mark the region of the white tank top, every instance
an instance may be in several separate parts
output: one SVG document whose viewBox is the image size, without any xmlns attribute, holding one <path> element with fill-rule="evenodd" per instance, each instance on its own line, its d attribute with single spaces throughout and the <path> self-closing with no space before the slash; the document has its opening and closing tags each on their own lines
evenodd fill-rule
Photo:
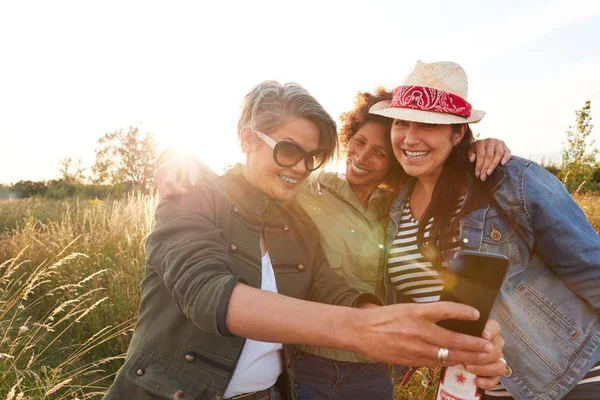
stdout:
<svg viewBox="0 0 600 400">
<path fill-rule="evenodd" d="M 232 378 L 226 392 L 224 397 L 228 398 L 239 395 L 267 389 L 274 385 L 278 377 L 282 372 L 282 365 L 280 351 L 283 344 L 275 343 L 261 342 L 247 339 Z M 274 272 L 268 252 L 262 258 L 262 277 L 261 290 L 266 290 L 271 292 L 278 293 Z"/>
</svg>

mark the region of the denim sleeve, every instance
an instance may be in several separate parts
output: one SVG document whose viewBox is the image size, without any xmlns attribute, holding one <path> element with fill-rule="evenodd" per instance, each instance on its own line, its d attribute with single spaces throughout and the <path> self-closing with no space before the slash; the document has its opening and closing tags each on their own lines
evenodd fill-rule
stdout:
<svg viewBox="0 0 600 400">
<path fill-rule="evenodd" d="M 234 287 L 241 280 L 235 273 L 228 256 L 227 247 L 221 231 L 215 226 L 215 209 L 213 197 L 205 182 L 205 187 L 180 196 L 174 196 L 160 203 L 156 212 L 156 225 L 146 242 L 146 251 L 148 262 L 161 278 L 170 294 L 186 317 L 194 323 L 201 330 L 215 335 L 230 336 L 225 324 L 228 302 Z"/>
<path fill-rule="evenodd" d="M 559 180 L 538 164 L 532 163 L 525 168 L 522 190 L 527 214 L 532 227 L 535 238 L 534 249 L 574 293 L 586 301 L 600 314 L 600 238 L 591 225 L 581 209 L 572 198 Z"/>
</svg>

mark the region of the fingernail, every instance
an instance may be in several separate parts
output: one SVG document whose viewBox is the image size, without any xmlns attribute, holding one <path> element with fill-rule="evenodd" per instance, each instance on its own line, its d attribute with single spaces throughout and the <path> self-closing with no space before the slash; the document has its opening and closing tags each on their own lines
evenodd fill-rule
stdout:
<svg viewBox="0 0 600 400">
<path fill-rule="evenodd" d="M 485 347 L 485 351 L 489 353 L 490 353 L 494 350 L 494 346 L 490 343 L 488 343 Z M 481 355 L 480 356 L 481 358 Z"/>
<path fill-rule="evenodd" d="M 484 339 L 490 340 L 491 338 L 491 333 L 490 335 L 489 331 L 485 330 L 482 335 Z"/>
<path fill-rule="evenodd" d="M 480 318 L 480 314 L 478 310 L 475 309 L 473 314 L 475 319 L 479 319 Z"/>
<path fill-rule="evenodd" d="M 475 173 L 476 177 L 479 177 L 480 175 L 480 171 L 476 171 Z"/>
<path fill-rule="evenodd" d="M 486 175 L 485 173 L 481 175 L 481 180 L 484 181 L 485 181 L 487 176 Z"/>
<path fill-rule="evenodd" d="M 470 372 L 474 371 L 475 367 L 471 365 L 467 365 L 466 367 L 467 371 L 471 371 Z"/>
<path fill-rule="evenodd" d="M 488 176 L 492 174 L 493 170 L 492 168 L 491 168 L 487 170 L 487 174 Z"/>
</svg>

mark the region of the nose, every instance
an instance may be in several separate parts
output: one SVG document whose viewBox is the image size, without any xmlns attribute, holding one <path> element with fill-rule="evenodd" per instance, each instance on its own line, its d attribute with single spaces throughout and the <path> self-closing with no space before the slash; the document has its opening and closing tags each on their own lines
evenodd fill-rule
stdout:
<svg viewBox="0 0 600 400">
<path fill-rule="evenodd" d="M 404 141 L 406 145 L 415 145 L 420 143 L 420 137 L 417 128 L 417 124 L 413 122 L 410 122 L 408 127 L 405 132 L 405 136 Z"/>
<path fill-rule="evenodd" d="M 356 149 L 354 152 L 354 157 L 357 162 L 364 162 L 367 157 L 367 151 L 364 149 Z"/>
<path fill-rule="evenodd" d="M 289 168 L 291 169 L 297 174 L 300 176 L 304 176 L 310 173 L 306 167 L 305 161 L 303 158 L 301 161 Z"/>
</svg>

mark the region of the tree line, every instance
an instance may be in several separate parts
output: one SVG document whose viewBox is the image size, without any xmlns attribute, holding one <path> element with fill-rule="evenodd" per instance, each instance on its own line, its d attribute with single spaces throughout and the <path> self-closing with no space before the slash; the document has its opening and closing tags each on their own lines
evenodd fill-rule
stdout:
<svg viewBox="0 0 600 400">
<path fill-rule="evenodd" d="M 67 197 L 77 196 L 89 198 L 103 198 L 107 196 L 119 197 L 129 191 L 136 190 L 148 193 L 152 187 L 152 179 L 156 161 L 158 144 L 153 133 L 149 132 L 142 134 L 138 126 L 130 125 L 107 133 L 98 139 L 95 150 L 95 161 L 87 174 L 80 157 L 65 157 L 59 161 L 59 178 L 46 181 L 40 181 L 22 180 L 11 185 L 0 185 L 0 198 L 12 198 L 45 197 L 55 199 L 63 199 Z"/>
<path fill-rule="evenodd" d="M 66 157 L 60 160 L 59 165 L 60 179 L 45 181 L 35 181 L 23 180 L 11 185 L 0 185 L 0 198 L 14 198 L 43 197 L 58 199 L 75 196 L 90 198 L 103 198 L 107 196 L 119 197 L 129 191 L 138 190 L 147 193 L 152 190 L 152 180 L 157 154 L 158 143 L 152 133 L 141 134 L 139 127 L 131 125 L 105 134 L 98 139 L 95 151 L 95 161 L 91 168 L 91 174 L 87 175 L 81 164 L 81 158 Z M 543 166 L 558 177 L 563 182 L 570 193 L 583 193 L 591 191 L 600 191 L 600 162 L 598 158 L 600 152 L 591 136 L 593 128 L 591 112 L 591 103 L 588 99 L 582 108 L 575 111 L 575 124 L 568 127 L 561 162 L 542 162 Z"/>
</svg>

